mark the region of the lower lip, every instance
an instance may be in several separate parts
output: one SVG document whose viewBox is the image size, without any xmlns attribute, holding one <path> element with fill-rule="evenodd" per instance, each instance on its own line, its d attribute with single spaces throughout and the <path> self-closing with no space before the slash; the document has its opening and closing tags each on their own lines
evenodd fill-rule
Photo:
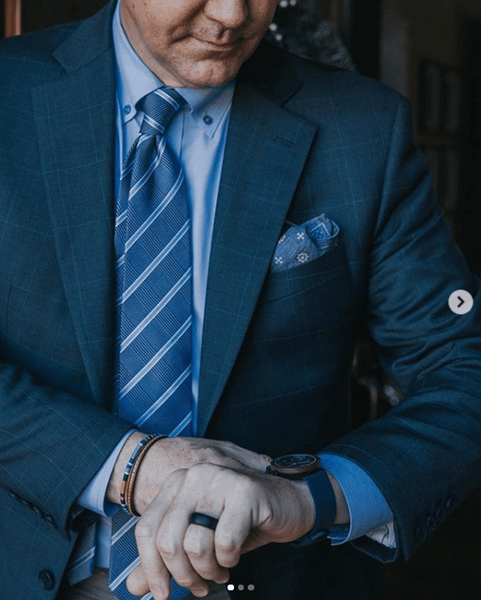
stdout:
<svg viewBox="0 0 481 600">
<path fill-rule="evenodd" d="M 235 49 L 238 44 L 235 42 L 223 45 L 215 43 L 194 38 L 197 42 L 201 44 L 205 47 L 211 50 L 219 52 L 229 52 Z"/>
</svg>

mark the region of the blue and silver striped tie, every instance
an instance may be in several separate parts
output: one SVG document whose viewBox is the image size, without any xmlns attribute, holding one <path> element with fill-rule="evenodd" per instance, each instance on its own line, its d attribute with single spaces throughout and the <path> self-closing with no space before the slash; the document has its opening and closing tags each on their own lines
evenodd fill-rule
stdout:
<svg viewBox="0 0 481 600">
<path fill-rule="evenodd" d="M 118 414 L 146 433 L 167 434 L 171 436 L 192 435 L 192 396 L 191 373 L 192 349 L 192 271 L 190 214 L 183 174 L 178 160 L 168 144 L 164 133 L 171 119 L 186 101 L 174 90 L 163 88 L 150 93 L 141 102 L 144 118 L 140 133 L 130 152 L 121 175 L 116 226 L 118 301 L 120 324 L 118 386 Z M 125 581 L 128 575 L 139 562 L 134 535 L 135 518 L 119 510 L 113 519 L 109 587 L 121 600 L 134 600 L 134 596 L 127 591 Z M 171 600 L 179 600 L 190 592 L 172 582 Z M 143 600 L 153 597 L 149 593 Z"/>
</svg>

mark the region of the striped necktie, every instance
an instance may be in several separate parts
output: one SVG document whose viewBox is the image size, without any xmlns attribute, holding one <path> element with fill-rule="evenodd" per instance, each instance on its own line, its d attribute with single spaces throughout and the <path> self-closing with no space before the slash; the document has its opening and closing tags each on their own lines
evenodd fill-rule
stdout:
<svg viewBox="0 0 481 600">
<path fill-rule="evenodd" d="M 192 397 L 191 374 L 192 346 L 192 270 L 190 218 L 184 177 L 178 160 L 166 140 L 165 131 L 174 114 L 186 103 L 175 90 L 162 88 L 150 93 L 141 102 L 144 118 L 140 133 L 130 152 L 121 174 L 116 225 L 116 240 L 119 321 L 120 325 L 118 387 L 117 407 L 119 416 L 131 422 L 143 432 L 173 436 L 192 435 Z M 109 587 L 121 600 L 135 600 L 126 588 L 125 579 L 139 562 L 134 535 L 136 519 L 119 510 L 113 518 Z M 171 600 L 182 599 L 189 592 L 172 582 Z"/>
</svg>

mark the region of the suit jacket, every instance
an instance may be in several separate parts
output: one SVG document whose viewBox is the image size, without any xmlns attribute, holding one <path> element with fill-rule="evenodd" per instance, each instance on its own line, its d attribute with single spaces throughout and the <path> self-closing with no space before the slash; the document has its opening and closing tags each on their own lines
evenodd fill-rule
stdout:
<svg viewBox="0 0 481 600">
<path fill-rule="evenodd" d="M 412 146 L 409 109 L 405 100 L 375 81 L 310 63 L 263 46 L 240 72 L 233 104 L 215 222 L 205 312 L 199 399 L 199 433 L 270 454 L 326 449 L 358 463 L 380 487 L 395 516 L 397 547 L 391 554 L 366 538 L 358 542 L 364 551 L 381 559 L 408 557 L 480 480 L 480 332 L 478 282 L 469 274 L 444 225 L 423 156 Z M 0 75 L 1 144 L 0 151 L 0 444 L 0 578 L 4 599 L 53 598 L 81 523 L 71 518 L 74 501 L 130 426 L 112 414 L 115 335 L 114 284 L 114 183 L 115 89 L 110 4 L 92 19 L 5 41 L 1 48 Z M 322 544 L 301 550 L 275 544 L 245 557 L 234 577 L 256 585 L 260 599 L 306 598 L 324 589 L 327 598 L 367 598 L 373 594 L 361 553 L 356 564 L 349 548 L 328 550 Z M 350 432 L 348 383 L 355 339 L 365 325 L 378 346 L 383 363 L 402 388 L 405 401 L 382 418 Z M 323 212 L 340 226 L 340 244 L 313 262 L 276 274 L 268 270 L 276 244 L 288 222 L 301 223 Z M 468 289 L 475 299 L 475 308 L 465 316 L 454 315 L 447 307 L 448 296 L 456 289 Z M 334 580 L 348 587 L 329 596 Z"/>
</svg>

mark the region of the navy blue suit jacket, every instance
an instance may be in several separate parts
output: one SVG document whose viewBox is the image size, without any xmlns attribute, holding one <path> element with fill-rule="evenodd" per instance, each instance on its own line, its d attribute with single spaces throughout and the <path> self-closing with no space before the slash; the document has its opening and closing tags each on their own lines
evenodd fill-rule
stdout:
<svg viewBox="0 0 481 600">
<path fill-rule="evenodd" d="M 235 93 L 216 215 L 208 283 L 201 367 L 199 433 L 270 454 L 326 449 L 357 462 L 378 485 L 394 513 L 398 555 L 408 557 L 479 481 L 481 449 L 481 356 L 478 282 L 469 274 L 441 217 L 424 157 L 412 146 L 409 107 L 404 99 L 375 81 L 310 63 L 262 46 L 240 73 Z M 0 49 L 0 505 L 0 577 L 3 599 L 53 598 L 76 536 L 70 507 L 130 425 L 112 415 L 115 334 L 114 285 L 114 185 L 115 90 L 110 5 L 90 20 L 6 41 Z M 313 597 L 333 579 L 346 551 L 315 546 L 303 552 L 274 544 L 245 560 L 237 577 L 251 577 L 265 600 Z M 377 344 L 383 364 L 401 386 L 406 400 L 382 418 L 350 432 L 348 382 L 354 346 L 360 328 L 365 326 Z M 301 223 L 323 212 L 340 226 L 340 244 L 314 262 L 278 274 L 268 271 L 276 243 L 289 222 Z M 468 315 L 457 316 L 448 309 L 448 297 L 456 288 L 470 291 L 476 306 Z M 364 551 L 384 560 L 384 549 L 366 539 L 359 542 Z M 52 576 L 53 590 L 46 590 L 44 575 Z"/>
</svg>

